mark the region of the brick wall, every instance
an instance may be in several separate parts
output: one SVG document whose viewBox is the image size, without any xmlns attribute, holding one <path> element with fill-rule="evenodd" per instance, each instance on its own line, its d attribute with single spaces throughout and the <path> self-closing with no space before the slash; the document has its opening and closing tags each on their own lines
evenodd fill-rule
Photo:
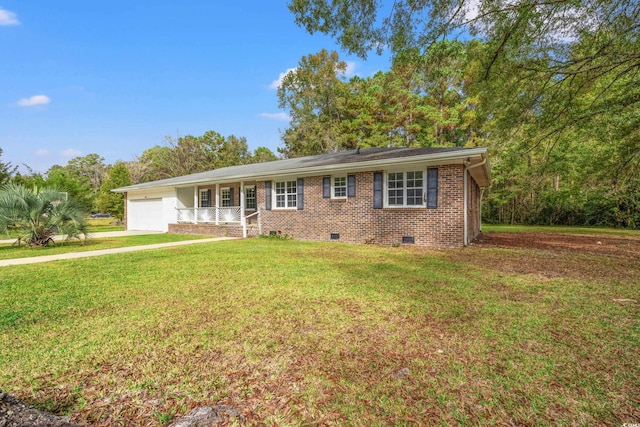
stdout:
<svg viewBox="0 0 640 427">
<path fill-rule="evenodd" d="M 174 234 L 201 235 L 216 237 L 233 237 L 242 238 L 243 234 L 242 225 L 218 225 L 206 223 L 200 223 L 196 224 L 190 223 L 180 223 L 178 224 L 169 224 L 169 228 L 168 232 Z M 248 234 L 250 236 L 257 233 Z"/>
<path fill-rule="evenodd" d="M 339 242 L 370 243 L 388 245 L 402 242 L 403 236 L 413 236 L 416 246 L 453 247 L 462 246 L 464 236 L 463 165 L 439 166 L 438 209 L 418 208 L 393 208 L 373 209 L 373 171 L 356 173 L 356 197 L 344 199 L 323 199 L 322 176 L 304 178 L 304 210 L 273 209 L 269 211 L 263 209 L 261 213 L 262 230 L 265 234 L 274 231 L 292 235 L 295 239 L 329 241 L 332 233 L 339 234 Z M 257 182 L 257 202 L 263 208 L 265 203 L 264 182 Z M 470 178 L 473 197 L 478 194 L 475 182 Z M 474 224 L 471 229 L 474 237 L 479 226 Z M 474 213 L 468 217 L 476 217 Z"/>
</svg>

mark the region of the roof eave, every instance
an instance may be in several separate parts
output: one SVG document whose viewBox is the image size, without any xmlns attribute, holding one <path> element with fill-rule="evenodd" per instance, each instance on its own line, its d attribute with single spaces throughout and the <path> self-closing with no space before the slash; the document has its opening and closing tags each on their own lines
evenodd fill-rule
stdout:
<svg viewBox="0 0 640 427">
<path fill-rule="evenodd" d="M 167 188 L 188 187 L 197 184 L 204 184 L 227 183 L 232 181 L 253 180 L 260 178 L 267 179 L 287 175 L 310 176 L 335 172 L 348 171 L 357 172 L 375 169 L 386 166 L 400 166 L 418 163 L 429 165 L 452 164 L 460 164 L 471 158 L 487 159 L 484 168 L 488 183 L 490 180 L 490 171 L 487 167 L 488 163 L 487 148 L 474 148 L 451 152 L 434 153 L 412 156 L 380 159 L 360 162 L 352 162 L 340 164 L 333 164 L 283 169 L 268 172 L 230 175 L 219 178 L 201 178 L 183 182 L 162 184 L 157 181 L 142 184 L 112 189 L 113 192 L 124 192 L 142 190 L 154 188 Z"/>
</svg>

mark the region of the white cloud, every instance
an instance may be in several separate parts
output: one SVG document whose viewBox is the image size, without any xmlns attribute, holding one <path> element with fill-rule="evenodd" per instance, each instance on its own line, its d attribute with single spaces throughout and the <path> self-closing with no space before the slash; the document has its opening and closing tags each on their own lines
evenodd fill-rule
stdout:
<svg viewBox="0 0 640 427">
<path fill-rule="evenodd" d="M 297 68 L 289 68 L 284 72 L 280 73 L 278 79 L 273 81 L 269 86 L 269 88 L 274 89 L 278 89 L 282 84 L 282 82 L 285 76 L 290 72 L 294 72 Z"/>
<path fill-rule="evenodd" d="M 350 77 L 354 77 L 352 76 L 356 75 L 355 71 L 357 63 L 353 61 L 347 61 L 346 64 L 347 66 L 345 72 L 343 73 L 345 77 L 349 78 Z"/>
<path fill-rule="evenodd" d="M 13 12 L 0 8 L 0 26 L 20 25 L 20 23 L 18 19 L 17 20 L 17 15 Z"/>
<path fill-rule="evenodd" d="M 35 95 L 28 98 L 23 98 L 17 101 L 18 106 L 28 107 L 48 104 L 52 101 L 48 96 L 44 95 Z"/>
<path fill-rule="evenodd" d="M 65 157 L 76 157 L 82 155 L 82 152 L 78 150 L 71 148 L 70 148 L 61 152 L 60 154 Z"/>
<path fill-rule="evenodd" d="M 37 151 L 36 149 L 35 155 L 39 156 L 44 157 L 48 156 L 50 153 L 48 150 L 44 149 L 38 149 Z"/>
<path fill-rule="evenodd" d="M 290 119 L 289 115 L 283 112 L 278 112 L 280 113 L 259 113 L 260 117 L 262 117 L 274 120 L 281 121 L 290 121 Z"/>
<path fill-rule="evenodd" d="M 465 6 L 464 15 L 464 19 L 467 21 L 471 21 L 477 19 L 480 14 L 480 0 L 471 0 L 463 2 Z"/>
</svg>

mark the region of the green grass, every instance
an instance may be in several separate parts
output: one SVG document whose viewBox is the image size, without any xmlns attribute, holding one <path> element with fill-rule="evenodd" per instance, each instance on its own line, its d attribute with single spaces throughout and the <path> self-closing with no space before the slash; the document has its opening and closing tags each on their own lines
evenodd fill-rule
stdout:
<svg viewBox="0 0 640 427">
<path fill-rule="evenodd" d="M 482 224 L 482 232 L 525 232 L 548 233 L 578 234 L 583 235 L 608 235 L 617 236 L 640 237 L 640 230 L 607 228 L 602 227 L 568 226 L 542 225 L 520 225 L 498 224 Z"/>
<path fill-rule="evenodd" d="M 287 425 L 329 424 L 334 425 L 619 425 L 640 420 L 640 363 L 640 326 L 638 312 L 640 269 L 637 260 L 627 260 L 628 276 L 593 281 L 573 274 L 551 279 L 536 274 L 521 274 L 504 269 L 499 261 L 510 254 L 505 250 L 473 248 L 445 251 L 257 239 L 249 239 L 0 269 L 0 389 L 59 414 L 71 414 L 77 421 L 115 425 L 162 424 L 196 406 L 226 403 L 242 408 L 248 424 Z M 532 251 L 528 257 L 549 256 Z M 602 256 L 588 255 L 594 263 Z M 548 262 L 565 262 L 560 256 Z"/>
<path fill-rule="evenodd" d="M 78 240 L 60 241 L 51 246 L 38 248 L 31 248 L 23 244 L 19 247 L 14 244 L 0 244 L 0 260 L 44 256 L 75 252 L 82 252 L 132 246 L 145 245 L 206 238 L 206 236 L 192 235 L 162 234 L 151 234 L 149 235 L 140 235 L 106 238 L 90 238 L 87 242 L 82 242 Z"/>
<path fill-rule="evenodd" d="M 123 231 L 125 227 L 122 225 L 111 225 L 112 223 L 117 222 L 117 218 L 90 218 L 87 220 L 88 224 L 89 232 L 92 233 L 107 231 Z"/>
</svg>

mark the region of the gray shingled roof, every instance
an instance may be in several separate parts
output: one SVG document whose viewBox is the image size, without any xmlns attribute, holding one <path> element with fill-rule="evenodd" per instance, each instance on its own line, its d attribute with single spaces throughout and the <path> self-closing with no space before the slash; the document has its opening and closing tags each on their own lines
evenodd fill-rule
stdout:
<svg viewBox="0 0 640 427">
<path fill-rule="evenodd" d="M 227 167 L 178 177 L 133 185 L 112 190 L 116 192 L 123 192 L 162 187 L 173 187 L 208 182 L 221 182 L 240 179 L 249 180 L 280 173 L 284 174 L 290 172 L 329 166 L 334 165 L 338 167 L 351 164 L 355 165 L 359 163 L 389 160 L 389 163 L 395 163 L 403 159 L 418 156 L 429 156 L 440 157 L 449 153 L 453 158 L 466 155 L 478 155 L 480 151 L 486 153 L 486 149 L 468 148 L 363 148 L 359 150 L 353 150 L 303 157 L 279 160 L 268 162 Z"/>
</svg>

